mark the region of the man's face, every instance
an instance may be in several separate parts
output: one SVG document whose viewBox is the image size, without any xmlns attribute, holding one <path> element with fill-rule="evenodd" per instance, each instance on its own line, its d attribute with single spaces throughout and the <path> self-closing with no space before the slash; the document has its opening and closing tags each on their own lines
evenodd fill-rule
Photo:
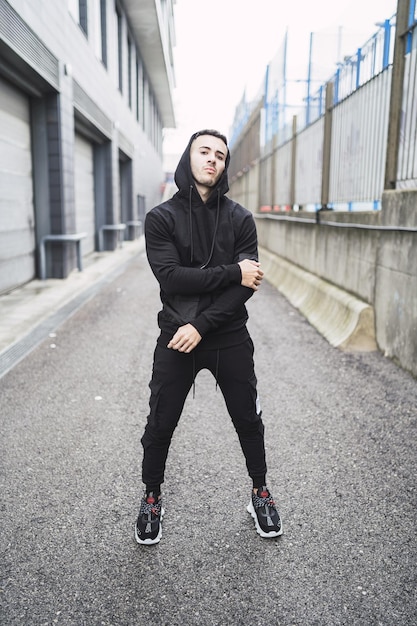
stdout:
<svg viewBox="0 0 417 626">
<path fill-rule="evenodd" d="M 201 135 L 196 138 L 191 145 L 190 154 L 190 160 L 192 175 L 197 184 L 210 188 L 215 186 L 225 168 L 226 157 L 228 149 L 224 142 L 220 139 L 211 135 Z"/>
</svg>

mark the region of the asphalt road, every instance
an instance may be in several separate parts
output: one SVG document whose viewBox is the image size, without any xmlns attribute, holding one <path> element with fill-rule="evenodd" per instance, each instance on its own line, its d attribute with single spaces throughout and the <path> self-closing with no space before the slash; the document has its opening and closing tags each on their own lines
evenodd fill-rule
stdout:
<svg viewBox="0 0 417 626">
<path fill-rule="evenodd" d="M 278 503 L 284 523 L 284 535 L 276 540 L 260 539 L 246 510 L 250 487 L 238 441 L 213 378 L 205 371 L 197 377 L 195 398 L 189 397 L 171 448 L 164 488 L 165 514 L 161 544 L 150 547 L 138 546 L 133 540 L 133 527 L 142 490 L 140 475 L 141 454 L 140 439 L 147 415 L 149 382 L 159 302 L 157 285 L 142 253 L 112 283 L 107 285 L 0 380 L 2 499 L 1 559 L 2 581 L 0 621 L 3 626 L 195 626 L 401 626 L 417 624 L 416 579 L 416 553 L 417 381 L 380 354 L 345 354 L 330 346 L 274 288 L 265 283 L 249 302 L 250 328 L 256 349 L 255 360 L 266 431 L 269 485 Z"/>
</svg>

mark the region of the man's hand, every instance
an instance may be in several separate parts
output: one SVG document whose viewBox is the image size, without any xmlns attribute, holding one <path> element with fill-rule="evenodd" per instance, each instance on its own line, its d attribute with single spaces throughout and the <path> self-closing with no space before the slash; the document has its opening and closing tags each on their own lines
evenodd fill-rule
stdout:
<svg viewBox="0 0 417 626">
<path fill-rule="evenodd" d="M 202 338 L 197 329 L 189 323 L 178 328 L 178 329 L 168 344 L 167 347 L 171 349 L 177 350 L 180 352 L 190 353 L 198 344 Z"/>
<path fill-rule="evenodd" d="M 241 285 L 251 288 L 256 291 L 262 280 L 265 273 L 260 269 L 260 263 L 258 262 L 247 259 L 245 259 L 237 264 L 240 266 L 242 276 Z"/>
</svg>

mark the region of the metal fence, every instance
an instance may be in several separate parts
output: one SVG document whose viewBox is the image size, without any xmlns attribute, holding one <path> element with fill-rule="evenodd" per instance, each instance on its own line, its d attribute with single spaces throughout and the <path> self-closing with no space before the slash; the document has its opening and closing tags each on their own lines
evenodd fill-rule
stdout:
<svg viewBox="0 0 417 626">
<path fill-rule="evenodd" d="M 410 30 L 407 36 L 407 51 L 405 63 L 403 101 L 401 127 L 398 159 L 397 182 L 397 188 L 417 188 L 417 131 L 417 12 L 416 1 L 413 0 L 413 12 L 410 16 Z"/>
<path fill-rule="evenodd" d="M 364 203 L 362 208 L 378 208 L 384 188 L 384 180 L 388 126 L 391 77 L 391 66 L 376 76 L 335 106 L 332 113 L 332 125 L 329 201 L 332 206 L 336 203 L 350 210 L 360 203 Z M 321 202 L 317 198 L 312 201 Z"/>
<path fill-rule="evenodd" d="M 346 210 L 366 210 L 379 208 L 385 182 L 388 136 L 392 104 L 391 93 L 392 70 L 395 37 L 406 37 L 404 80 L 399 100 L 401 125 L 396 164 L 397 169 L 396 188 L 417 188 L 417 15 L 416 0 L 409 0 L 408 27 L 406 33 L 396 33 L 396 16 L 384 22 L 375 34 L 337 69 L 333 77 L 307 98 L 305 106 L 293 119 L 291 125 L 277 114 L 277 90 L 274 90 L 274 100 L 267 102 L 268 93 L 266 84 L 259 124 L 260 130 L 258 159 L 259 167 L 259 206 L 277 210 L 290 208 L 317 209 L 323 207 Z M 231 171 L 231 178 L 244 175 L 254 161 L 253 134 L 250 142 L 244 142 L 248 119 L 253 127 L 254 111 L 245 102 L 244 117 L 240 109 L 239 133 L 233 135 Z M 251 160 L 245 158 L 245 152 L 251 146 Z"/>
</svg>

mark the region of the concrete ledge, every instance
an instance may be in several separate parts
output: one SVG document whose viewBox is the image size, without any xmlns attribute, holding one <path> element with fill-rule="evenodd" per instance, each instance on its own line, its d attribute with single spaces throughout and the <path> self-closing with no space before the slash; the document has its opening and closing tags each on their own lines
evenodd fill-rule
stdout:
<svg viewBox="0 0 417 626">
<path fill-rule="evenodd" d="M 266 279 L 280 291 L 332 345 L 346 352 L 376 351 L 375 326 L 373 307 L 325 281 L 287 261 L 283 258 L 270 252 L 264 248 L 259 248 L 259 254 Z"/>
</svg>

